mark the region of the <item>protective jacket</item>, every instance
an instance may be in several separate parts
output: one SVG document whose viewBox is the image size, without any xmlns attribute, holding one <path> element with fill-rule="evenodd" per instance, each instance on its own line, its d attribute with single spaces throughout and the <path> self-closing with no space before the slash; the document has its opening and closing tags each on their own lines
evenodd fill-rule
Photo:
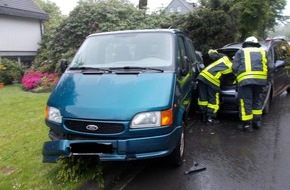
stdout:
<svg viewBox="0 0 290 190">
<path fill-rule="evenodd" d="M 235 55 L 233 62 L 233 71 L 237 76 L 238 85 L 240 86 L 249 85 L 267 85 L 267 78 L 268 72 L 267 59 L 266 52 L 264 49 L 255 47 L 246 47 L 248 48 L 239 49 Z"/>
<path fill-rule="evenodd" d="M 224 74 L 228 74 L 232 72 L 232 67 L 233 63 L 231 62 L 227 56 L 223 56 L 223 57 L 219 59 L 212 63 L 203 70 L 201 72 L 197 78 L 199 80 L 216 90 L 219 91 L 220 87 L 220 77 Z"/>
</svg>

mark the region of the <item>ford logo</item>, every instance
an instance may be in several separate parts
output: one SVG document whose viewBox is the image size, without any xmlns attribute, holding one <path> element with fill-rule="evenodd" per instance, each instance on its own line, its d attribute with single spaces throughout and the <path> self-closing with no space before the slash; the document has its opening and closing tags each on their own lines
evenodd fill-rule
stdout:
<svg viewBox="0 0 290 190">
<path fill-rule="evenodd" d="M 87 130 L 94 131 L 98 130 L 98 126 L 94 125 L 87 125 L 86 128 Z"/>
</svg>

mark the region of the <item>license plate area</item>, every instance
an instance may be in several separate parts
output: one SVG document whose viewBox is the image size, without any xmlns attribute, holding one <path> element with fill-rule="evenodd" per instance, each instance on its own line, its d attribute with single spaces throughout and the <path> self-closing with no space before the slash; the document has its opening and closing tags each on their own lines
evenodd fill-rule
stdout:
<svg viewBox="0 0 290 190">
<path fill-rule="evenodd" d="M 113 148 L 112 144 L 108 143 L 109 144 L 91 143 L 74 143 L 70 145 L 72 155 L 97 155 L 103 153 L 108 153 L 106 154 L 113 153 Z"/>
</svg>

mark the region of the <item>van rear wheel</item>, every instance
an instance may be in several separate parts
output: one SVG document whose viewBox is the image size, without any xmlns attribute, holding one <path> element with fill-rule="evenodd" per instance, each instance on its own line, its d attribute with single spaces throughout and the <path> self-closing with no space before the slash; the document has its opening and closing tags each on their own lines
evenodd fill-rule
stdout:
<svg viewBox="0 0 290 190">
<path fill-rule="evenodd" d="M 183 120 L 181 128 L 181 133 L 180 138 L 177 144 L 177 145 L 173 151 L 169 156 L 169 159 L 172 164 L 172 165 L 177 166 L 178 166 L 182 165 L 184 157 L 185 141 L 185 124 Z"/>
</svg>

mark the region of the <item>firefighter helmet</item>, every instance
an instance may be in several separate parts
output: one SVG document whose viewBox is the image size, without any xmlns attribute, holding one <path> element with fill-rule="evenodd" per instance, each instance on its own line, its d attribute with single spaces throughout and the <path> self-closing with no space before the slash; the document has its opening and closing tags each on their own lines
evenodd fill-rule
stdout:
<svg viewBox="0 0 290 190">
<path fill-rule="evenodd" d="M 261 47 L 261 45 L 259 43 L 257 38 L 253 36 L 249 37 L 244 41 L 243 46 L 244 47 Z"/>
<path fill-rule="evenodd" d="M 215 61 L 222 57 L 222 54 L 218 53 L 218 51 L 216 50 L 210 49 L 208 52 L 209 58 L 213 61 Z"/>
</svg>

